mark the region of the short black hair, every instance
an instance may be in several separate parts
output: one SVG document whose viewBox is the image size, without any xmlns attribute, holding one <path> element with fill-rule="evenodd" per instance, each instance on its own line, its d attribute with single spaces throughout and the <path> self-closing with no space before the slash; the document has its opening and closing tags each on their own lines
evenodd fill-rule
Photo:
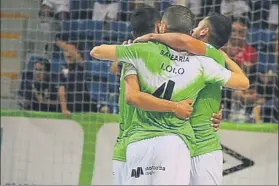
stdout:
<svg viewBox="0 0 279 186">
<path fill-rule="evenodd" d="M 130 17 L 130 22 L 132 29 L 133 35 L 134 37 L 138 37 L 149 33 L 153 33 L 154 31 L 155 24 L 160 22 L 161 20 L 160 13 L 154 8 L 146 5 L 133 11 Z"/>
<path fill-rule="evenodd" d="M 179 5 L 172 5 L 165 10 L 162 20 L 166 22 L 164 23 L 167 24 L 168 32 L 177 32 L 181 33 L 190 34 L 194 26 L 194 15 L 191 10 L 187 7 Z"/>
<path fill-rule="evenodd" d="M 42 58 L 40 57 L 36 59 L 33 63 L 33 68 L 36 66 L 34 65 L 38 63 L 44 66 L 44 70 L 45 72 L 49 72 L 50 70 L 50 63 L 48 59 Z"/>
<path fill-rule="evenodd" d="M 209 15 L 206 20 L 208 24 L 209 30 L 208 43 L 209 43 L 218 49 L 224 46 L 229 40 L 231 36 L 232 32 L 232 24 L 231 20 L 227 17 L 221 14 L 216 13 L 212 13 L 214 14 Z"/>
</svg>

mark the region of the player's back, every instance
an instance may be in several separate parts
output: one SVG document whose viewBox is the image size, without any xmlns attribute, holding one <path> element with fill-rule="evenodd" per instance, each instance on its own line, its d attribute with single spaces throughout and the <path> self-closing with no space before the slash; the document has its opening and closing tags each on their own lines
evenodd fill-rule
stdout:
<svg viewBox="0 0 279 186">
<path fill-rule="evenodd" d="M 195 134 L 196 142 L 195 150 L 194 155 L 195 156 L 218 150 L 222 149 L 221 148 L 220 140 L 218 135 L 215 131 L 211 126 L 211 118 L 213 113 L 217 113 L 219 110 L 222 96 L 221 93 L 222 87 L 217 83 L 211 83 L 213 84 L 208 84 L 200 91 L 195 103 L 193 112 L 190 118 L 190 121 Z M 219 64 L 222 66 L 225 66 L 225 61 L 224 57 L 220 51 L 212 46 L 207 44 L 207 51 L 206 56 L 212 58 Z"/>
<path fill-rule="evenodd" d="M 206 57 L 188 55 L 188 53 L 182 52 L 177 52 L 170 48 L 162 44 L 158 43 L 149 42 L 147 43 L 140 43 L 129 46 L 129 50 L 123 59 L 120 57 L 120 61 L 127 61 L 136 67 L 138 74 L 139 82 L 141 91 L 148 93 L 160 98 L 175 101 L 180 101 L 186 99 L 192 99 L 194 102 L 199 92 L 205 85 L 203 69 L 201 62 Z M 172 133 L 179 135 L 185 142 L 190 150 L 195 142 L 193 131 L 189 121 L 179 119 L 172 113 L 148 112 L 136 108 L 130 129 L 125 132 L 125 136 L 129 136 L 129 143 L 145 139 L 165 135 Z M 118 50 L 118 56 L 121 56 L 121 50 Z"/>
</svg>

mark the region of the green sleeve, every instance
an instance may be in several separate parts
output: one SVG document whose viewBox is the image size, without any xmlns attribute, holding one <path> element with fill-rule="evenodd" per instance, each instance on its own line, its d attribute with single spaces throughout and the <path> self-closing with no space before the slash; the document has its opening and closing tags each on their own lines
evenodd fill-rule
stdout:
<svg viewBox="0 0 279 186">
<path fill-rule="evenodd" d="M 203 73 L 205 82 L 209 84 L 213 83 L 217 83 L 221 86 L 225 85 L 229 80 L 231 77 L 231 72 L 221 65 L 217 63 L 212 59 L 207 58 L 209 59 L 205 60 L 203 60 L 202 59 L 201 64 L 203 68 Z"/>
<path fill-rule="evenodd" d="M 223 54 L 217 49 L 211 45 L 206 43 L 206 51 L 205 56 L 213 59 L 219 64 L 223 66 L 225 66 L 225 60 Z"/>
<path fill-rule="evenodd" d="M 136 64 L 138 57 L 138 55 L 140 51 L 140 47 L 139 47 L 135 44 L 131 44 L 129 45 L 117 45 L 116 48 L 116 54 L 117 58 L 120 63 L 125 63 L 132 64 L 134 66 L 138 65 Z"/>
</svg>

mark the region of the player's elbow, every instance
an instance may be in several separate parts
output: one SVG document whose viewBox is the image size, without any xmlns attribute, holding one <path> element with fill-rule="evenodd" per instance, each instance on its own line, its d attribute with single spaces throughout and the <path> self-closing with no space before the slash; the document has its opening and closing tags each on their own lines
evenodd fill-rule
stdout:
<svg viewBox="0 0 279 186">
<path fill-rule="evenodd" d="M 243 76 L 239 82 L 238 83 L 238 87 L 237 88 L 241 90 L 245 90 L 249 89 L 250 85 L 249 79 L 244 75 Z"/>
<path fill-rule="evenodd" d="M 132 92 L 127 93 L 126 91 L 125 99 L 127 104 L 129 105 L 136 106 L 138 102 L 137 100 L 138 100 L 137 94 L 133 94 Z"/>
<path fill-rule="evenodd" d="M 244 90 L 249 89 L 250 85 L 250 83 L 249 79 L 245 76 L 244 80 L 243 81 L 243 88 Z"/>
<path fill-rule="evenodd" d="M 239 90 L 245 90 L 249 88 L 250 87 L 250 83 L 248 78 L 243 74 L 232 73 L 231 79 L 227 82 L 226 87 L 227 87 Z"/>
<path fill-rule="evenodd" d="M 100 49 L 101 51 L 101 46 L 97 46 L 93 48 L 90 52 L 90 56 L 96 58 L 96 59 L 100 59 L 101 55 Z"/>
<path fill-rule="evenodd" d="M 135 104 L 135 100 L 131 94 L 126 94 L 125 99 L 127 104 L 130 105 L 134 105 Z"/>
</svg>

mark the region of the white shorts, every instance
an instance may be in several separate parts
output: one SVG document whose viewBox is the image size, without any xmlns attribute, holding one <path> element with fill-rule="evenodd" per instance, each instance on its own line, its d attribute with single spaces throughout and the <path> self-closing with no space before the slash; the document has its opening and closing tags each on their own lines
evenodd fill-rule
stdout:
<svg viewBox="0 0 279 186">
<path fill-rule="evenodd" d="M 191 163 L 191 172 L 190 185 L 220 185 L 222 184 L 222 180 L 223 174 L 222 176 L 223 168 L 223 155 L 222 150 L 217 150 L 219 151 L 212 152 L 198 156 L 192 158 Z"/>
<path fill-rule="evenodd" d="M 113 160 L 113 185 L 123 185 L 123 178 L 125 178 L 126 174 L 126 162 L 121 161 Z"/>
<path fill-rule="evenodd" d="M 117 17 L 119 10 L 119 3 L 117 2 L 115 3 L 103 4 L 96 2 L 94 4 L 93 16 L 92 19 L 96 21 L 103 21 L 107 18 L 106 17 L 110 19 L 115 20 L 117 19 Z"/>
<path fill-rule="evenodd" d="M 124 182 L 125 185 L 188 185 L 190 181 L 190 170 L 191 162 L 190 153 L 186 145 L 181 138 L 175 135 L 170 135 L 166 136 L 162 136 L 144 140 L 132 143 L 128 145 L 126 154 L 127 162 L 127 175 Z"/>
<path fill-rule="evenodd" d="M 54 9 L 55 13 L 64 12 L 69 12 L 69 0 L 43 0 L 42 5 L 45 5 L 53 9 Z"/>
</svg>

